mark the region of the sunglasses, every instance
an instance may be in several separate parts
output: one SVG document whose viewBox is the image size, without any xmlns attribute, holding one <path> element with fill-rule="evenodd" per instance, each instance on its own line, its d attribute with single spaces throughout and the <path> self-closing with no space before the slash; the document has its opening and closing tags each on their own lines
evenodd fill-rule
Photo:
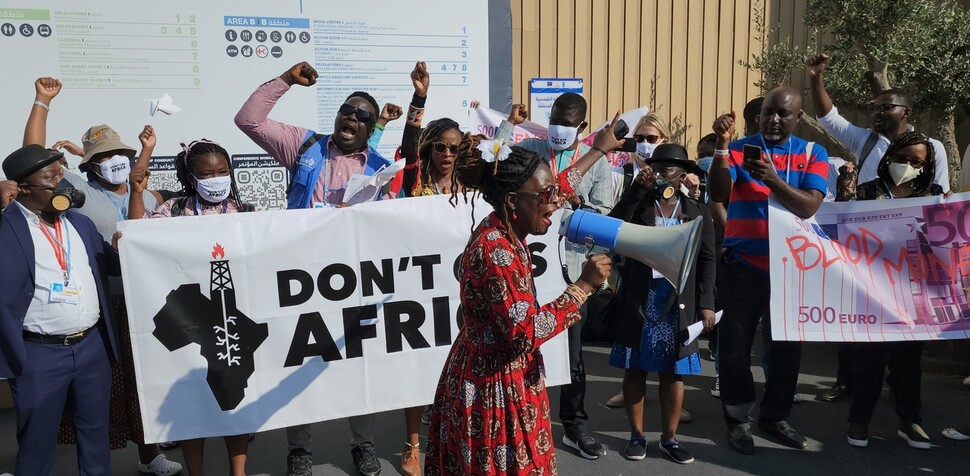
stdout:
<svg viewBox="0 0 970 476">
<path fill-rule="evenodd" d="M 877 104 L 875 103 L 870 103 L 865 107 L 871 112 L 886 112 L 896 107 L 902 107 L 908 110 L 910 109 L 906 106 L 898 104 L 888 103 Z"/>
<path fill-rule="evenodd" d="M 370 123 L 374 121 L 374 115 L 368 111 L 362 109 L 345 103 L 340 106 L 339 110 L 339 114 L 345 116 L 354 115 L 357 120 L 361 122 Z"/>
<path fill-rule="evenodd" d="M 550 204 L 560 200 L 560 186 L 558 185 L 552 185 L 537 191 L 529 191 L 515 192 L 518 194 L 523 194 L 536 198 L 540 204 Z"/>
<path fill-rule="evenodd" d="M 634 140 L 638 143 L 648 142 L 652 144 L 658 143 L 661 139 L 661 137 L 657 135 L 646 135 L 634 134 L 633 136 Z"/>
<path fill-rule="evenodd" d="M 443 153 L 447 150 L 453 155 L 457 155 L 459 148 L 459 144 L 449 144 L 442 142 L 434 142 L 432 145 L 434 152 L 439 153 Z"/>
</svg>

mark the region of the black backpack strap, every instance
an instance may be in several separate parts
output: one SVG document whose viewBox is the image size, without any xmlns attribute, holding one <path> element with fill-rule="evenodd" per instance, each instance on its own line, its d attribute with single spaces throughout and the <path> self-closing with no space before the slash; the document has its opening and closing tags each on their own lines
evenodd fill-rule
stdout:
<svg viewBox="0 0 970 476">
<path fill-rule="evenodd" d="M 313 146 L 322 138 L 325 137 L 325 134 L 316 133 L 309 137 L 303 142 L 298 150 L 297 162 L 294 166 L 294 170 L 291 173 L 291 181 L 287 186 L 286 193 L 289 194 L 292 190 L 292 179 L 295 175 L 295 169 L 299 164 L 300 158 Z"/>
<path fill-rule="evenodd" d="M 634 165 L 632 162 L 628 162 L 622 166 L 623 170 L 623 184 L 624 190 L 628 188 L 632 182 L 634 178 Z"/>
<path fill-rule="evenodd" d="M 861 171 L 864 163 L 866 159 L 871 152 L 873 150 L 879 139 L 879 134 L 873 131 L 871 131 L 864 144 L 861 152 L 861 156 L 858 158 L 858 163 L 859 171 Z"/>
<path fill-rule="evenodd" d="M 184 214 L 185 207 L 188 197 L 177 197 L 174 201 L 170 209 L 170 216 L 174 217 L 185 215 Z"/>
</svg>

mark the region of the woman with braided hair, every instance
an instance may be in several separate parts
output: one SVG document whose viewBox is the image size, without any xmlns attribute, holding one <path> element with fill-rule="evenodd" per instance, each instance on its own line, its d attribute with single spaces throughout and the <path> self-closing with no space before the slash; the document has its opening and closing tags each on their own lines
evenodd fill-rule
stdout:
<svg viewBox="0 0 970 476">
<path fill-rule="evenodd" d="M 417 62 L 411 74 L 414 93 L 409 108 L 401 146 L 396 154 L 407 161 L 403 175 L 403 191 L 407 197 L 446 194 L 452 193 L 452 177 L 459 144 L 462 139 L 462 133 L 457 122 L 449 118 L 441 118 L 429 122 L 425 128 L 421 128 L 425 104 L 430 83 L 430 75 L 424 62 Z"/>
<path fill-rule="evenodd" d="M 417 142 L 417 155 L 416 159 L 419 164 L 419 171 L 413 187 L 407 190 L 408 196 L 424 196 L 446 194 L 450 194 L 453 188 L 459 192 L 463 189 L 459 183 L 453 186 L 453 175 L 455 162 L 462 136 L 458 123 L 448 118 L 442 118 L 430 122 L 426 128 L 422 130 Z"/>
<path fill-rule="evenodd" d="M 183 196 L 166 201 L 152 212 L 132 204 L 129 209 L 129 219 L 160 218 L 195 215 L 211 215 L 255 211 L 254 206 L 240 201 L 239 194 L 234 181 L 229 153 L 217 143 L 201 138 L 188 144 L 182 144 L 183 151 L 176 156 L 176 175 L 183 188 Z M 234 476 L 244 476 L 250 434 L 226 435 L 224 439 L 229 458 L 230 474 Z M 204 461 L 204 438 L 198 438 L 180 442 L 187 472 L 191 476 L 203 475 Z M 132 197 L 142 194 L 147 186 L 149 174 L 147 169 L 138 166 L 131 174 Z"/>
<path fill-rule="evenodd" d="M 609 128 L 597 137 L 592 148 L 570 167 L 555 176 L 542 158 L 528 149 L 485 140 L 483 136 L 466 135 L 459 146 L 452 181 L 452 197 L 456 200 L 458 183 L 474 194 L 479 194 L 495 209 L 474 230 L 462 258 L 459 285 L 464 322 L 450 352 L 438 384 L 432 410 L 425 466 L 427 476 L 485 474 L 557 474 L 551 428 L 549 403 L 545 388 L 539 346 L 580 320 L 579 309 L 589 295 L 603 283 L 610 273 L 610 259 L 604 255 L 592 256 L 584 266 L 580 278 L 553 301 L 542 306 L 536 300 L 530 255 L 525 240 L 530 234 L 544 235 L 552 224 L 551 217 L 572 193 L 590 167 L 608 152 L 622 146 L 613 133 L 618 114 Z"/>
<path fill-rule="evenodd" d="M 139 203 L 132 203 L 128 209 L 129 219 L 136 219 L 148 216 L 155 217 L 167 217 L 189 215 L 204 215 L 254 211 L 255 207 L 240 200 L 238 191 L 234 180 L 229 153 L 217 143 L 205 139 L 201 139 L 182 145 L 183 149 L 176 157 L 176 175 L 183 188 L 183 196 L 167 200 L 152 212 L 144 209 Z M 132 195 L 141 195 L 144 191 L 149 175 L 148 169 L 138 168 L 131 173 Z"/>
<path fill-rule="evenodd" d="M 909 446 L 920 449 L 931 449 L 930 439 L 921 426 L 920 399 L 921 370 L 920 365 L 923 343 L 916 341 L 900 341 L 896 342 L 854 343 L 851 348 L 851 361 L 839 365 L 851 365 L 849 386 L 852 390 L 847 435 L 847 443 L 856 447 L 865 447 L 869 444 L 868 427 L 881 392 L 885 368 L 889 368 L 889 375 L 886 379 L 895 397 L 896 412 L 899 419 L 897 433 Z M 935 160 L 934 147 L 927 136 L 914 130 L 900 134 L 893 140 L 878 165 L 876 179 L 854 187 L 857 177 L 851 166 L 840 175 L 838 201 L 857 200 L 898 199 L 943 195 L 942 187 L 933 183 L 935 175 Z"/>
</svg>

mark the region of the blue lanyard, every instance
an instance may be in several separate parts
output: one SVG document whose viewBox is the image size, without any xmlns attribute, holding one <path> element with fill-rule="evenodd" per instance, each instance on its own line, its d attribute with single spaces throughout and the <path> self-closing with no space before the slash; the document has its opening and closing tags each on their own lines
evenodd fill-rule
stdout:
<svg viewBox="0 0 970 476">
<path fill-rule="evenodd" d="M 130 195 L 130 190 L 129 188 L 119 206 L 119 202 L 114 199 L 114 193 L 104 188 L 100 183 L 93 181 L 92 184 L 96 186 L 96 188 L 104 194 L 119 212 L 119 221 L 125 221 L 127 218 L 127 210 L 129 205 Z"/>
<path fill-rule="evenodd" d="M 332 206 L 330 198 L 330 190 L 329 183 L 330 179 L 329 172 L 329 165 L 330 159 L 329 154 L 333 152 L 328 150 L 328 157 L 324 160 L 323 169 L 323 182 L 324 188 L 323 199 L 324 205 L 329 207 Z"/>
<path fill-rule="evenodd" d="M 193 197 L 194 207 L 197 216 L 202 216 L 200 201 L 197 197 Z M 222 214 L 227 213 L 228 202 L 228 198 L 222 202 Z"/>
<path fill-rule="evenodd" d="M 679 219 L 675 219 L 676 214 L 680 206 L 680 197 L 678 194 L 678 199 L 669 217 L 665 216 L 659 203 L 660 202 L 655 200 L 656 209 L 661 219 L 663 226 L 673 226 L 679 224 Z"/>
</svg>

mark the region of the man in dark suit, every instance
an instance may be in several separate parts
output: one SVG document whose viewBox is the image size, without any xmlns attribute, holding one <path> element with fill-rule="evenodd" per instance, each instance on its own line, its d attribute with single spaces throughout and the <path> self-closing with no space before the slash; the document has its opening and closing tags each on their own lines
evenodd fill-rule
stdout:
<svg viewBox="0 0 970 476">
<path fill-rule="evenodd" d="M 0 376 L 9 379 L 17 416 L 17 437 L 19 448 L 16 463 L 16 475 L 53 475 L 56 438 L 63 410 L 73 411 L 76 426 L 79 473 L 83 475 L 110 475 L 110 455 L 108 435 L 109 391 L 111 376 L 109 359 L 117 355 L 115 332 L 108 306 L 107 274 L 109 267 L 118 272 L 117 254 L 102 238 L 91 221 L 82 215 L 66 210 L 81 197 L 69 194 L 62 184 L 64 169 L 60 162 L 62 155 L 38 145 L 29 145 L 15 151 L 3 161 L 2 168 L 8 180 L 0 181 L 0 288 Z"/>
</svg>

